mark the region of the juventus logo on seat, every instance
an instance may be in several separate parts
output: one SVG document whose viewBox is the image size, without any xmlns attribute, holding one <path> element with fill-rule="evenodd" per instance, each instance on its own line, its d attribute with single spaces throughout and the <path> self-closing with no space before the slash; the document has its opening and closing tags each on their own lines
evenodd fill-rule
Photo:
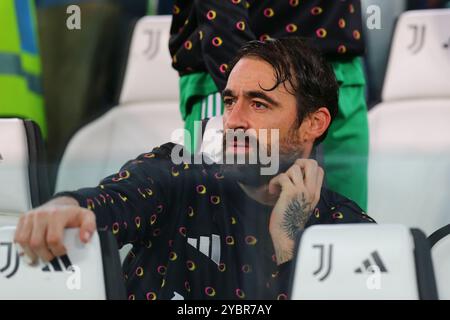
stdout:
<svg viewBox="0 0 450 320">
<path fill-rule="evenodd" d="M 213 234 L 212 233 L 211 237 L 204 236 L 200 236 L 199 241 L 197 239 L 193 238 L 188 238 L 187 240 L 188 244 L 195 248 L 209 258 L 218 265 L 220 264 L 221 246 L 220 240 L 220 236 Z M 197 246 L 198 242 L 199 242 L 199 246 Z"/>
<path fill-rule="evenodd" d="M 372 272 L 373 268 L 371 267 L 375 266 L 378 267 L 379 271 L 383 273 L 387 273 L 388 272 L 378 252 L 374 251 L 375 252 L 372 252 L 370 257 L 362 262 L 363 266 L 358 268 L 353 272 L 358 273 L 363 273 L 363 269 L 366 272 Z M 374 261 L 371 261 L 371 257 L 372 259 Z"/>
<path fill-rule="evenodd" d="M 410 25 L 409 28 L 414 30 L 413 31 L 414 33 L 413 37 L 413 41 L 408 47 L 408 49 L 414 54 L 418 54 L 416 53 L 420 52 L 424 45 L 425 41 L 425 37 L 426 29 L 425 25 L 420 26 L 416 25 Z"/>
<path fill-rule="evenodd" d="M 160 30 L 145 30 L 144 33 L 149 35 L 148 36 L 148 44 L 146 48 L 143 53 L 147 58 L 149 60 L 153 59 L 156 55 L 159 50 L 159 47 L 161 32 Z"/>
<path fill-rule="evenodd" d="M 331 244 L 327 246 L 326 246 L 322 244 L 317 244 L 313 245 L 314 250 L 315 249 L 319 249 L 320 251 L 320 255 L 319 266 L 316 271 L 314 271 L 313 275 L 317 277 L 319 277 L 319 281 L 324 281 L 330 275 L 333 265 L 333 245 Z M 327 252 L 327 248 L 328 250 L 328 255 Z"/>
<path fill-rule="evenodd" d="M 13 249 L 13 242 L 0 242 L 0 274 L 4 274 L 5 277 L 9 279 L 15 275 L 19 267 L 19 255 L 17 251 Z M 6 247 L 6 250 L 2 249 Z M 4 265 L 1 264 L 4 263 Z"/>
<path fill-rule="evenodd" d="M 42 268 L 42 271 L 46 272 L 50 272 L 54 271 L 55 272 L 72 271 L 72 264 L 68 256 L 66 255 L 65 255 L 58 258 L 58 257 L 54 259 L 48 264 Z M 62 267 L 60 263 L 60 262 L 62 262 Z M 51 270 L 50 266 L 51 266 L 53 270 Z"/>
</svg>

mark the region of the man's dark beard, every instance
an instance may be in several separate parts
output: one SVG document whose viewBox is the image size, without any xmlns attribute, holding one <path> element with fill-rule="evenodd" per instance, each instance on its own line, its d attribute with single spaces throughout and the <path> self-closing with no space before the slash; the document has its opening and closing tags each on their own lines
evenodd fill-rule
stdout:
<svg viewBox="0 0 450 320">
<path fill-rule="evenodd" d="M 261 174 L 261 169 L 265 167 L 269 168 L 272 164 L 263 165 L 260 160 L 259 153 L 261 146 L 258 140 L 256 141 L 257 147 L 256 151 L 257 153 L 257 159 L 256 164 L 249 164 L 249 155 L 246 155 L 245 160 L 245 164 L 237 164 L 237 156 L 235 155 L 234 160 L 232 164 L 227 164 L 224 158 L 221 166 L 221 172 L 226 177 L 237 181 L 245 185 L 253 187 L 258 187 L 269 183 L 271 179 L 280 173 L 285 172 L 294 164 L 296 160 L 300 158 L 302 153 L 302 148 L 294 133 L 292 128 L 289 133 L 289 137 L 285 143 L 280 143 L 279 158 L 279 167 L 277 173 L 270 175 L 265 175 Z M 226 141 L 224 136 L 223 147 L 224 156 L 225 158 L 226 146 Z M 272 152 L 270 148 L 268 153 L 264 153 L 267 151 L 263 149 L 263 153 L 268 154 L 272 158 Z M 283 147 L 283 145 L 288 147 Z"/>
<path fill-rule="evenodd" d="M 222 174 L 226 177 L 237 181 L 243 184 L 248 186 L 257 187 L 266 184 L 268 184 L 273 177 L 282 172 L 286 172 L 294 163 L 299 157 L 297 156 L 280 155 L 279 169 L 276 175 L 261 175 L 261 168 L 268 167 L 271 165 L 253 164 L 221 164 L 221 170 Z"/>
</svg>

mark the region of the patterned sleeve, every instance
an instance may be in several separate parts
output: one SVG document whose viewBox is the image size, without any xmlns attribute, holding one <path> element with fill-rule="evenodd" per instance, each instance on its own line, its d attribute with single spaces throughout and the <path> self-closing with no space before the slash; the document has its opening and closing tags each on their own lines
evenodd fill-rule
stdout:
<svg viewBox="0 0 450 320">
<path fill-rule="evenodd" d="M 248 12 L 248 2 L 243 0 L 196 0 L 195 4 L 197 8 L 199 28 L 204 35 L 200 43 L 202 53 L 206 67 L 220 91 L 224 89 L 226 85 L 226 74 L 229 64 L 236 54 L 240 47 L 247 42 L 255 39 L 255 35 L 250 28 Z"/>
<path fill-rule="evenodd" d="M 111 230 L 116 237 L 120 246 L 127 243 L 134 243 L 138 240 L 141 244 L 149 241 L 153 236 L 157 236 L 165 226 L 170 208 L 171 198 L 173 165 L 169 158 L 161 154 L 161 148 L 155 148 L 152 152 L 143 154 L 125 164 L 118 173 L 103 179 L 97 187 L 80 189 L 73 192 L 64 192 L 56 194 L 55 197 L 62 196 L 69 196 L 75 198 L 81 206 L 92 210 L 96 216 L 97 228 L 101 230 Z"/>
</svg>

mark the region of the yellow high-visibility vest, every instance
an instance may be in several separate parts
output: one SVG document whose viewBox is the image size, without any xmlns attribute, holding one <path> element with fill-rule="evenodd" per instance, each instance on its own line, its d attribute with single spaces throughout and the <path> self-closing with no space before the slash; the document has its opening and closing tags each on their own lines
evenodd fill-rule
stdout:
<svg viewBox="0 0 450 320">
<path fill-rule="evenodd" d="M 43 135 L 45 138 L 47 133 L 41 79 L 41 64 L 38 50 L 36 12 L 34 0 L 0 0 L 0 117 L 16 117 L 34 120 L 40 127 Z"/>
</svg>

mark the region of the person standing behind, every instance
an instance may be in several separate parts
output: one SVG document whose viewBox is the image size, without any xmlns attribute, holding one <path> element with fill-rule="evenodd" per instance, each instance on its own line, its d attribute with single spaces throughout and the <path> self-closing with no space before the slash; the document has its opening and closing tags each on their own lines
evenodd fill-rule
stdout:
<svg viewBox="0 0 450 320">
<path fill-rule="evenodd" d="M 169 45 L 174 67 L 180 74 L 180 111 L 185 123 L 185 128 L 191 132 L 190 151 L 195 151 L 198 146 L 200 132 L 194 129 L 194 123 L 203 119 L 223 114 L 223 105 L 220 92 L 224 89 L 229 63 L 240 47 L 248 41 L 258 39 L 262 41 L 274 38 L 297 36 L 308 38 L 331 62 L 340 85 L 339 100 L 339 113 L 330 129 L 327 139 L 322 143 L 327 186 L 354 200 L 365 210 L 367 205 L 367 175 L 368 131 L 367 108 L 365 98 L 365 80 L 360 57 L 365 49 L 362 37 L 362 26 L 361 5 L 359 0 L 326 1 L 322 0 L 270 0 L 264 1 L 246 0 L 201 1 L 187 0 L 175 0 Z"/>
</svg>

